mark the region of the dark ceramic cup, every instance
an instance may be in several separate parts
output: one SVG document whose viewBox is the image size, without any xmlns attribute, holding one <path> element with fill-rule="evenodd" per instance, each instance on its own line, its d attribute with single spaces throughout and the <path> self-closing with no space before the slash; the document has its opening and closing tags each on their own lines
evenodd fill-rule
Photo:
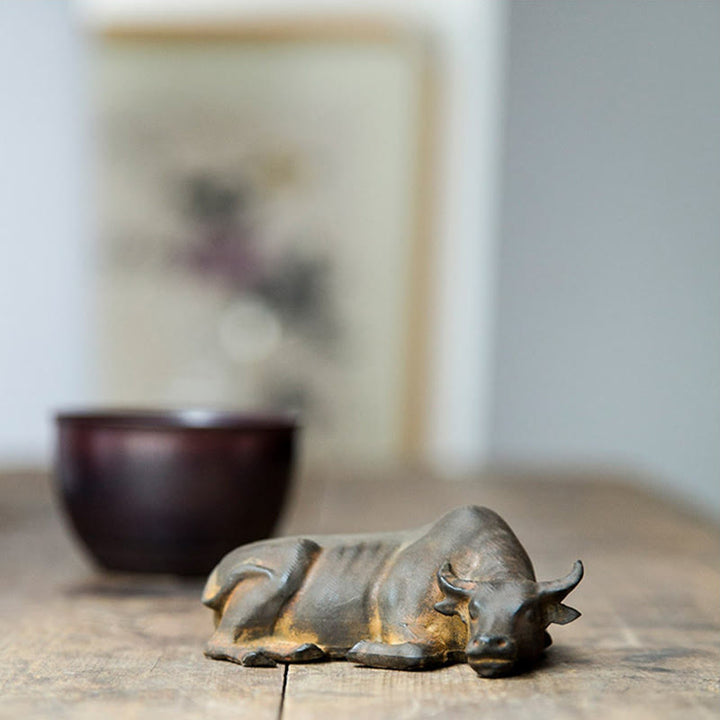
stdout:
<svg viewBox="0 0 720 720">
<path fill-rule="evenodd" d="M 225 553 L 240 545 L 270 536 L 282 510 L 291 477 L 297 424 L 292 416 L 244 414 L 221 411 L 117 411 L 67 412 L 57 414 L 58 440 L 55 477 L 60 499 L 78 536 L 102 567 L 120 571 L 206 575 Z"/>
</svg>

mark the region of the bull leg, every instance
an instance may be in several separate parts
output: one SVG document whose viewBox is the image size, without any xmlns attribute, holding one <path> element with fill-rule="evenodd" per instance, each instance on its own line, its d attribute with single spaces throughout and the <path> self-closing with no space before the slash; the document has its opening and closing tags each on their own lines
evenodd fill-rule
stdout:
<svg viewBox="0 0 720 720">
<path fill-rule="evenodd" d="M 272 653 L 263 653 L 263 648 L 256 640 L 270 636 L 282 608 L 298 589 L 307 569 L 315 557 L 315 545 L 301 541 L 287 551 L 282 563 L 272 563 L 276 568 L 265 567 L 253 562 L 239 562 L 232 570 L 236 585 L 221 610 L 215 612 L 218 620 L 215 632 L 205 648 L 205 654 L 210 657 L 234 661 L 247 665 L 271 666 L 275 664 Z M 311 650 L 303 649 L 303 653 L 313 654 Z"/>
<path fill-rule="evenodd" d="M 206 656 L 219 660 L 226 660 L 247 666 L 258 667 L 275 667 L 277 664 L 274 659 L 262 652 L 262 648 L 256 646 L 252 644 L 245 644 L 225 643 L 217 640 L 213 637 L 206 646 L 205 651 Z"/>
<path fill-rule="evenodd" d="M 208 646 L 217 645 L 232 645 L 241 637 L 248 638 L 269 633 L 286 598 L 283 586 L 272 577 L 248 577 L 240 582 L 231 594 L 224 607 L 214 634 Z"/>
<path fill-rule="evenodd" d="M 347 654 L 347 660 L 371 667 L 407 670 L 419 670 L 442 666 L 448 662 L 447 654 L 436 645 L 413 642 L 408 642 L 393 644 L 363 640 L 355 644 Z"/>
<path fill-rule="evenodd" d="M 206 649 L 206 654 L 216 659 L 228 660 L 245 666 L 256 667 L 274 667 L 279 663 L 299 663 L 320 661 L 328 658 L 327 653 L 315 644 L 311 643 L 295 643 L 279 641 L 274 638 L 258 638 L 251 641 L 226 645 L 215 645 Z"/>
<path fill-rule="evenodd" d="M 404 619 L 398 618 L 389 624 L 393 631 L 389 636 L 383 633 L 384 641 L 364 640 L 356 643 L 347 654 L 347 660 L 372 667 L 406 670 L 419 670 L 442 666 L 454 660 L 453 654 L 448 652 L 447 647 L 436 639 L 429 636 L 425 628 L 414 624 L 409 624 Z"/>
<path fill-rule="evenodd" d="M 309 642 L 301 643 L 279 640 L 271 636 L 270 638 L 260 638 L 253 642 L 253 651 L 276 662 L 287 663 L 296 663 L 311 662 L 328 659 L 327 653 L 317 645 Z"/>
</svg>

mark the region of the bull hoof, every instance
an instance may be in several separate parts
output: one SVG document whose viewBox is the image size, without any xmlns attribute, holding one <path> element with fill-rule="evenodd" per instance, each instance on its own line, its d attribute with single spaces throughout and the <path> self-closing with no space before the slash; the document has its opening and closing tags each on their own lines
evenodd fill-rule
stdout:
<svg viewBox="0 0 720 720">
<path fill-rule="evenodd" d="M 316 645 L 312 643 L 305 643 L 301 645 L 291 654 L 290 659 L 293 662 L 311 662 L 321 660 L 326 657 L 326 653 Z"/>
<path fill-rule="evenodd" d="M 293 644 L 277 642 L 273 643 L 271 639 L 268 644 L 262 644 L 258 647 L 258 651 L 278 662 L 283 663 L 299 663 L 312 662 L 327 659 L 327 653 L 314 643 Z"/>
<path fill-rule="evenodd" d="M 266 654 L 261 650 L 254 650 L 244 654 L 241 658 L 241 665 L 248 667 L 277 667 L 277 662 Z"/>
</svg>

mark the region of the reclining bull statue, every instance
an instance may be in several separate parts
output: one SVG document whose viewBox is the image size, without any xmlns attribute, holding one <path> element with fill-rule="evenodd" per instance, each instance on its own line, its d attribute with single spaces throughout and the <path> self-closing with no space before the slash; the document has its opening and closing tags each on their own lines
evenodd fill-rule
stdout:
<svg viewBox="0 0 720 720">
<path fill-rule="evenodd" d="M 202 602 L 215 611 L 216 629 L 204 652 L 211 658 L 228 660 L 248 666 L 271 666 L 282 663 L 345 659 L 367 666 L 407 670 L 423 669 L 465 661 L 483 678 L 517 673 L 539 657 L 552 640 L 545 629 L 550 623 L 567 624 L 581 614 L 561 602 L 583 577 L 583 564 L 578 560 L 566 578 L 536 583 L 532 562 L 511 529 L 496 513 L 484 507 L 466 506 L 447 513 L 432 525 L 405 532 L 358 535 L 307 536 L 266 540 L 242 546 L 226 555 L 207 579 Z"/>
</svg>

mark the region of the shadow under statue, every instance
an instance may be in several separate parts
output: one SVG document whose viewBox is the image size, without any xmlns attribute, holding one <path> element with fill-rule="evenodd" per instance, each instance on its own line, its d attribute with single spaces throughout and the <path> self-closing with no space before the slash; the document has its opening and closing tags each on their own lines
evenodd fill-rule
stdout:
<svg viewBox="0 0 720 720">
<path fill-rule="evenodd" d="M 561 602 L 581 581 L 584 569 L 579 559 L 565 578 L 537 583 L 531 561 L 516 536 L 500 516 L 485 507 L 466 506 L 451 511 L 429 526 L 403 532 L 356 535 L 308 536 L 272 539 L 241 546 L 224 557 L 207 579 L 202 602 L 215 611 L 216 629 L 205 650 L 207 656 L 251 666 L 344 659 L 368 666 L 404 670 L 422 670 L 465 661 L 483 678 L 517 673 L 531 665 L 552 641 L 545 628 L 552 623 L 567 624 L 581 614 Z"/>
</svg>

